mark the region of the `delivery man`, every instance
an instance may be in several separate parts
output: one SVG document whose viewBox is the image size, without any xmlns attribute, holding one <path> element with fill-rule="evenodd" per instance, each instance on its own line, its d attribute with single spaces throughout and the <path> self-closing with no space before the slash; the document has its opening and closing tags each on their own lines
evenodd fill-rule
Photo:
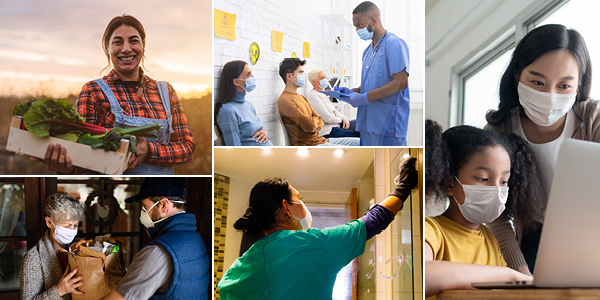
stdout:
<svg viewBox="0 0 600 300">
<path fill-rule="evenodd" d="M 363 51 L 362 62 L 361 87 L 351 89 L 344 87 L 334 89 L 350 96 L 343 99 L 354 107 L 358 107 L 356 122 L 356 131 L 360 131 L 360 146 L 406 146 L 406 140 L 410 100 L 408 87 L 409 65 L 409 52 L 406 42 L 385 29 L 382 24 L 380 10 L 375 4 L 369 1 L 364 1 L 354 9 L 352 19 L 357 33 L 362 40 L 369 40 L 373 42 Z"/>
<path fill-rule="evenodd" d="M 145 227 L 152 240 L 134 256 L 126 274 L 114 290 L 102 299 L 208 299 L 209 271 L 209 261 L 205 246 L 196 228 L 196 219 L 194 214 L 185 212 L 187 189 L 187 184 L 184 178 L 178 177 L 154 177 L 145 179 L 138 194 L 126 199 L 126 203 L 141 202 L 142 206 L 140 220 Z"/>
</svg>

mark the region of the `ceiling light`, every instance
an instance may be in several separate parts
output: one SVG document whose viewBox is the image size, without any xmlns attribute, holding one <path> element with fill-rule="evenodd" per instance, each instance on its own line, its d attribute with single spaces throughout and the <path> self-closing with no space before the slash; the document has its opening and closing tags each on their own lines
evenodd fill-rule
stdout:
<svg viewBox="0 0 600 300">
<path fill-rule="evenodd" d="M 410 157 L 410 154 L 406 153 L 408 154 L 404 154 L 403 157 L 403 159 L 408 159 L 406 158 Z"/>
<path fill-rule="evenodd" d="M 262 148 L 262 154 L 265 156 L 271 156 L 273 153 L 273 151 L 271 147 L 266 147 Z"/>
<path fill-rule="evenodd" d="M 305 157 L 309 156 L 309 153 L 310 149 L 308 148 L 298 148 L 296 153 L 298 156 Z"/>
<path fill-rule="evenodd" d="M 334 156 L 338 158 L 342 158 L 343 156 L 347 151 L 343 149 L 337 149 L 333 151 Z"/>
</svg>

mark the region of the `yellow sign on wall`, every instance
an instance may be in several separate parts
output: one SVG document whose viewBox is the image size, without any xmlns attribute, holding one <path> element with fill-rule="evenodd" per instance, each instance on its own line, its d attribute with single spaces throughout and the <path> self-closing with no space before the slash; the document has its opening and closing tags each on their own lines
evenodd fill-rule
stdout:
<svg viewBox="0 0 600 300">
<path fill-rule="evenodd" d="M 256 42 L 252 42 L 250 46 L 250 53 L 251 61 L 252 65 L 256 65 L 257 62 L 260 56 L 260 50 L 259 46 Z"/>
<path fill-rule="evenodd" d="M 278 32 L 274 30 L 272 30 L 272 49 L 275 53 L 276 52 L 282 53 L 282 49 L 283 33 Z"/>
<path fill-rule="evenodd" d="M 305 42 L 303 44 L 303 57 L 306 58 L 310 58 L 310 44 L 311 43 Z"/>
<path fill-rule="evenodd" d="M 236 39 L 235 33 L 235 29 L 236 15 L 227 13 L 218 9 L 214 9 L 214 26 L 215 36 L 218 37 L 227 39 L 235 41 Z"/>
</svg>

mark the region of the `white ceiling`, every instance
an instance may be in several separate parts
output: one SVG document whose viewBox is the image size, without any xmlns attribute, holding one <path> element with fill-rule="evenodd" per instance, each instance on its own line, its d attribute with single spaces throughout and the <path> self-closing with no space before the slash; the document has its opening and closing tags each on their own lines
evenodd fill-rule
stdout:
<svg viewBox="0 0 600 300">
<path fill-rule="evenodd" d="M 286 177 L 297 190 L 327 191 L 332 192 L 346 192 L 355 187 L 373 161 L 374 153 L 373 148 L 345 148 L 346 153 L 340 158 L 334 157 L 333 152 L 336 148 L 328 147 L 300 148 L 301 149 L 310 149 L 308 157 L 298 156 L 296 148 L 214 148 L 214 172 L 219 174 L 242 179 L 252 182 L 257 182 L 268 177 Z M 267 149 L 272 151 L 268 154 Z"/>
</svg>

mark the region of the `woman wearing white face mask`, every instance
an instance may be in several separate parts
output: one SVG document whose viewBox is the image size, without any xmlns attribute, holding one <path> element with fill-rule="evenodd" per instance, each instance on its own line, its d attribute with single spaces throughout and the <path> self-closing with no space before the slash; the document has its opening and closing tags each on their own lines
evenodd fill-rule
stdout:
<svg viewBox="0 0 600 300">
<path fill-rule="evenodd" d="M 346 265 L 364 252 L 366 241 L 386 228 L 400 209 L 413 188 L 417 185 L 418 176 L 414 166 L 415 158 L 409 158 L 401 163 L 401 170 L 395 190 L 383 201 L 371 209 L 361 218 L 342 225 L 323 229 L 311 228 L 312 218 L 310 212 L 304 204 L 298 191 L 291 186 L 287 180 L 279 178 L 266 179 L 256 184 L 250 194 L 249 206 L 244 216 L 235 222 L 234 227 L 252 236 L 265 235 L 261 239 L 255 242 L 226 272 L 218 285 L 220 297 L 225 300 L 238 299 L 331 299 L 337 273 Z"/>
<path fill-rule="evenodd" d="M 217 127 L 222 136 L 226 146 L 273 146 L 268 137 L 269 135 L 267 131 L 263 129 L 263 125 L 261 120 L 257 115 L 253 104 L 246 100 L 246 94 L 254 90 L 256 86 L 256 80 L 249 65 L 243 61 L 236 60 L 225 64 L 221 73 L 219 88 L 219 94 L 216 100 L 214 113 Z"/>
<path fill-rule="evenodd" d="M 500 250 L 498 243 L 488 228 L 482 224 L 492 222 L 504 212 L 510 216 L 520 216 L 522 203 L 517 203 L 515 199 L 526 199 L 544 196 L 544 181 L 537 166 L 535 157 L 524 140 L 515 135 L 508 136 L 498 133 L 486 131 L 470 126 L 459 126 L 451 128 L 442 133 L 442 126 L 430 120 L 426 120 L 426 204 L 449 200 L 448 210 L 438 216 L 425 218 L 425 268 L 426 296 L 431 297 L 445 289 L 469 289 L 472 282 L 526 280 L 532 278 L 507 267 Z M 543 210 L 539 209 L 536 213 L 541 214 Z"/>
<path fill-rule="evenodd" d="M 531 31 L 518 44 L 500 83 L 500 102 L 497 110 L 489 112 L 486 117 L 488 124 L 484 129 L 508 133 L 515 133 L 527 140 L 535 153 L 547 181 L 547 187 L 551 183 L 560 145 L 564 139 L 571 138 L 596 142 L 600 142 L 600 106 L 598 101 L 588 99 L 591 86 L 591 62 L 583 37 L 576 31 L 560 25 L 543 25 Z M 543 215 L 526 216 L 512 220 L 504 216 L 489 225 L 498 240 L 509 267 L 524 272 L 533 272 L 543 221 Z M 546 207 L 547 198 L 540 199 L 526 199 L 530 206 Z M 511 222 L 516 226 L 514 231 Z M 535 222 L 529 222 L 532 218 Z"/>
<path fill-rule="evenodd" d="M 48 197 L 44 208 L 46 213 L 45 222 L 48 228 L 45 234 L 35 246 L 28 250 L 24 258 L 20 273 L 21 299 L 71 299 L 71 294 L 84 294 L 76 289 L 84 283 L 82 276 L 75 277 L 76 270 L 70 270 L 67 261 L 67 256 L 65 252 L 61 252 L 60 249 L 71 243 L 76 236 L 79 222 L 84 219 L 85 211 L 85 204 L 67 195 L 58 193 Z"/>
</svg>

